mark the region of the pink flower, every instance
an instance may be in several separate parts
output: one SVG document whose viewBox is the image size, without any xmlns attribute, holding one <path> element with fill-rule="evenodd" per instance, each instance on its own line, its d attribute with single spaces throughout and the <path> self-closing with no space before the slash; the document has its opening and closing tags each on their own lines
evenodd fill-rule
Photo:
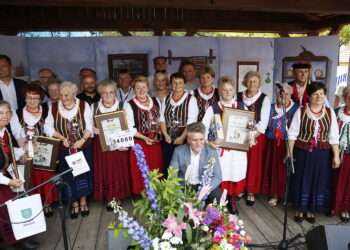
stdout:
<svg viewBox="0 0 350 250">
<path fill-rule="evenodd" d="M 216 242 L 220 243 L 221 241 L 221 237 L 220 236 L 216 236 L 214 237 L 213 237 L 212 241 L 215 242 Z"/>
<path fill-rule="evenodd" d="M 194 228 L 198 227 L 200 225 L 200 221 L 202 221 L 202 212 L 198 211 L 198 210 L 193 208 L 192 203 L 185 203 L 183 204 L 187 207 L 186 210 L 186 215 L 190 217 L 189 218 L 193 220 L 194 224 Z"/>
<path fill-rule="evenodd" d="M 170 232 L 172 233 L 179 238 L 182 239 L 182 232 L 181 230 L 186 228 L 186 223 L 181 223 L 180 225 L 178 224 L 175 216 L 171 215 L 169 215 L 167 219 L 161 224 L 168 229 L 165 230 L 165 232 Z"/>
</svg>

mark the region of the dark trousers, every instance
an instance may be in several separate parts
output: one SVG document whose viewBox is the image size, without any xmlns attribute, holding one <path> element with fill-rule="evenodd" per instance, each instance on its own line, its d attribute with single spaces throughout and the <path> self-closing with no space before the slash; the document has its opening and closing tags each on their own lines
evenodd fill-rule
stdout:
<svg viewBox="0 0 350 250">
<path fill-rule="evenodd" d="M 207 205 L 211 203 L 213 203 L 214 199 L 216 199 L 217 204 L 219 203 L 221 198 L 222 194 L 220 187 L 219 186 L 217 187 L 211 191 L 206 200 L 206 205 Z M 198 192 L 199 184 L 195 185 L 191 185 L 194 190 Z"/>
</svg>

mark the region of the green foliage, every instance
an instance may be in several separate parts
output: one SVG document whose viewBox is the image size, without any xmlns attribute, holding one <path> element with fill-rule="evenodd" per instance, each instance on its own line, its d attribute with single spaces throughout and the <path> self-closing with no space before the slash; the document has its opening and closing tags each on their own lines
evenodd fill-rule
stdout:
<svg viewBox="0 0 350 250">
<path fill-rule="evenodd" d="M 349 25 L 345 25 L 342 29 L 339 34 L 340 38 L 340 45 L 350 45 L 350 23 Z"/>
</svg>

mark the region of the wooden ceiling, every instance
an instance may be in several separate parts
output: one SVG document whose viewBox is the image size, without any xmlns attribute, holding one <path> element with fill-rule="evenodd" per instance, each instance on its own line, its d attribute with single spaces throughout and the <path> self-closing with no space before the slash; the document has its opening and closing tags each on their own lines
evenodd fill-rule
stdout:
<svg viewBox="0 0 350 250">
<path fill-rule="evenodd" d="M 350 23 L 350 4 L 347 0 L 343 1 L 312 0 L 197 0 L 119 0 L 5 0 L 0 0 L 0 34 L 14 35 L 19 32 L 32 31 L 118 31 L 125 35 L 130 35 L 129 31 L 154 31 L 156 35 L 168 34 L 172 31 L 186 31 L 188 35 L 192 35 L 199 31 L 224 31 L 247 32 L 274 32 L 286 36 L 290 33 L 306 33 L 310 35 L 316 35 L 322 30 L 331 29 L 331 34 L 337 34 L 343 25 Z"/>
</svg>

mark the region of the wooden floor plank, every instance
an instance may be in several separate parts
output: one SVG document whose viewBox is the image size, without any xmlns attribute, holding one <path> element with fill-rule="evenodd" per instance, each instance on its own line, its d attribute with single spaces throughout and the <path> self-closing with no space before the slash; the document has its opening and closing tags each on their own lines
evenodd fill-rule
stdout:
<svg viewBox="0 0 350 250">
<path fill-rule="evenodd" d="M 105 205 L 102 201 L 101 203 L 103 204 L 102 211 L 101 219 L 100 220 L 98 234 L 96 244 L 96 249 L 100 249 L 103 250 L 107 248 L 107 240 L 106 236 L 107 234 L 107 230 L 108 224 L 116 220 L 116 215 L 112 212 L 107 212 L 106 207 L 106 203 Z"/>
</svg>

